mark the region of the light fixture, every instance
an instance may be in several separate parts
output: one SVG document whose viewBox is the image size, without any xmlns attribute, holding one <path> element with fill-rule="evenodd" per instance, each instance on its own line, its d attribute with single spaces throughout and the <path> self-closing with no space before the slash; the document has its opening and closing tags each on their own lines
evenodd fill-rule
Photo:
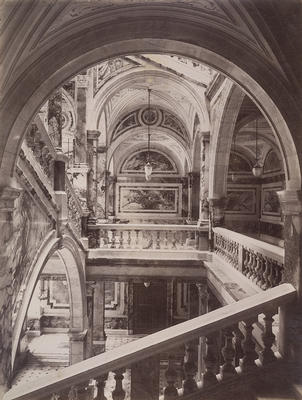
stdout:
<svg viewBox="0 0 302 400">
<path fill-rule="evenodd" d="M 256 154 L 256 158 L 254 167 L 252 168 L 252 172 L 255 177 L 261 177 L 263 171 L 263 167 L 260 164 L 258 158 L 258 118 L 256 118 L 256 148 L 255 150 Z"/>
<path fill-rule="evenodd" d="M 150 113 L 150 100 L 151 90 L 152 89 L 148 88 L 148 119 L 147 123 L 148 135 L 148 147 L 147 158 L 145 166 L 145 177 L 146 181 L 150 181 L 151 180 L 152 170 L 152 166 L 150 162 L 150 141 L 151 137 L 150 130 L 150 120 L 151 122 Z"/>
</svg>

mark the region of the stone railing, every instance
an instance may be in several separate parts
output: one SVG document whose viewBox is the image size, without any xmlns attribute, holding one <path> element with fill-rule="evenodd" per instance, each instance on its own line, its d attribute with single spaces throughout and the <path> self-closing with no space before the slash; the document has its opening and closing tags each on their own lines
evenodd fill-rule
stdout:
<svg viewBox="0 0 302 400">
<path fill-rule="evenodd" d="M 88 226 L 88 230 L 89 248 L 133 249 L 171 250 L 180 250 L 187 249 L 208 250 L 208 226 L 186 225 L 176 225 L 168 224 L 164 225 L 150 224 L 98 224 Z"/>
<path fill-rule="evenodd" d="M 22 146 L 22 149 L 27 157 L 30 158 L 32 157 L 38 164 L 43 172 L 44 176 L 41 177 L 43 182 L 47 180 L 49 185 L 52 187 L 53 185 L 54 165 L 54 161 L 56 157 L 56 151 L 39 117 L 36 117 L 35 121 L 36 122 L 32 123 L 25 136 L 25 139 Z M 29 149 L 30 153 L 27 153 Z M 39 174 L 39 171 L 36 172 Z"/>
<path fill-rule="evenodd" d="M 282 308 L 296 298 L 296 291 L 291 284 L 284 284 L 218 309 L 209 313 L 134 341 L 120 347 L 80 362 L 57 372 L 24 384 L 6 393 L 3 400 L 27 400 L 102 399 L 125 400 L 127 387 L 127 399 L 159 398 L 169 400 L 180 398 L 206 398 L 207 394 L 219 390 L 224 393 L 225 385 L 239 388 L 246 376 L 256 375 L 258 370 L 262 374 L 271 372 L 278 361 L 274 349 L 275 337 L 272 330 L 273 317 L 278 307 Z M 264 326 L 261 337 L 262 345 L 256 347 L 253 331 L 259 315 L 264 315 Z M 160 380 L 160 366 L 163 355 L 167 361 L 167 368 L 165 372 L 165 378 Z M 114 374 L 115 385 L 105 381 Z M 281 328 L 277 339 L 282 341 Z M 123 385 L 123 379 L 127 379 L 127 385 Z M 182 359 L 180 363 L 176 355 Z M 202 380 L 196 379 L 198 374 Z M 161 389 L 160 381 L 164 381 Z"/>
<path fill-rule="evenodd" d="M 68 219 L 68 222 L 70 226 L 73 230 L 77 237 L 81 237 L 82 229 L 82 223 L 83 209 L 71 183 L 66 174 L 65 179 L 65 188 L 67 196 Z"/>
<path fill-rule="evenodd" d="M 231 265 L 257 284 L 261 289 L 266 289 L 274 287 L 278 285 L 282 282 L 284 267 L 284 249 L 244 235 L 222 228 L 213 228 L 214 234 L 214 252 L 218 255 L 226 260 Z"/>
</svg>

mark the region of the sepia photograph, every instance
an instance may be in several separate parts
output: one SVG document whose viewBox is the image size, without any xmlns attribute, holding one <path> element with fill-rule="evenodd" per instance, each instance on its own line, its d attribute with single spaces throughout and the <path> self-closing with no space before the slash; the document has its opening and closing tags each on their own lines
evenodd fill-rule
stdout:
<svg viewBox="0 0 302 400">
<path fill-rule="evenodd" d="M 0 400 L 302 400 L 302 0 L 0 0 Z"/>
</svg>

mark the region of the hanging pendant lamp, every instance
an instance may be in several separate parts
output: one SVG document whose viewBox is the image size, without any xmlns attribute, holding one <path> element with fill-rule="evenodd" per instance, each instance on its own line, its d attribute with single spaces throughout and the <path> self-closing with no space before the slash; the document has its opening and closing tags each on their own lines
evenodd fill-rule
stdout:
<svg viewBox="0 0 302 400">
<path fill-rule="evenodd" d="M 150 128 L 150 100 L 151 90 L 152 89 L 148 88 L 148 123 L 147 127 L 148 131 L 148 147 L 147 158 L 146 163 L 144 168 L 145 170 L 145 177 L 146 181 L 150 181 L 151 180 L 152 170 L 152 166 L 150 162 L 150 141 L 151 137 Z"/>
<path fill-rule="evenodd" d="M 261 177 L 261 176 L 263 172 L 263 168 L 259 162 L 258 157 L 258 117 L 256 120 L 256 148 L 255 150 L 256 154 L 256 158 L 254 167 L 252 168 L 252 172 L 255 177 Z"/>
</svg>

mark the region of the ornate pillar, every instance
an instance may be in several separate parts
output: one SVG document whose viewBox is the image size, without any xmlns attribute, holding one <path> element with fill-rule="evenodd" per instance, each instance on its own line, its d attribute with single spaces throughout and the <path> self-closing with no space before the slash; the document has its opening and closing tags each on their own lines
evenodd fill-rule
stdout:
<svg viewBox="0 0 302 400">
<path fill-rule="evenodd" d="M 89 222 L 94 222 L 96 217 L 97 195 L 97 179 L 98 157 L 98 150 L 97 152 L 98 144 L 98 138 L 101 132 L 97 131 L 93 131 L 89 130 L 87 133 L 87 159 L 88 165 L 89 171 L 88 169 L 87 186 L 87 207 L 89 211 Z"/>
<path fill-rule="evenodd" d="M 284 225 L 284 242 L 285 256 L 284 263 L 283 282 L 290 282 L 297 290 L 298 295 L 296 302 L 280 308 L 279 319 L 279 341 L 278 339 L 279 350 L 282 355 L 291 361 L 294 361 L 298 368 L 301 368 L 302 358 L 302 191 L 285 190 L 278 192 L 279 197 L 283 213 Z"/>
<path fill-rule="evenodd" d="M 201 143 L 200 166 L 200 190 L 199 213 L 199 224 L 205 221 L 208 221 L 209 217 L 209 205 L 208 201 L 209 185 L 209 154 L 210 140 L 210 136 L 209 132 L 202 132 L 201 135 Z"/>
<path fill-rule="evenodd" d="M 188 174 L 188 214 L 187 218 L 189 222 L 190 221 L 192 220 L 192 196 L 193 178 L 193 174 L 194 173 L 190 172 Z"/>
<path fill-rule="evenodd" d="M 97 186 L 97 196 L 96 213 L 96 217 L 102 219 L 106 218 L 107 216 L 108 189 L 108 181 L 109 173 L 106 169 L 107 159 L 107 149 L 106 145 L 99 145 L 97 149 L 97 170 L 96 174 Z M 104 137 L 100 139 L 104 142 Z"/>
<path fill-rule="evenodd" d="M 12 323 L 13 279 L 12 273 L 10 270 L 11 265 L 10 261 L 11 251 L 8 245 L 13 238 L 14 232 L 14 223 L 13 219 L 14 203 L 20 193 L 19 189 L 6 186 L 0 188 L 0 227 L 1 231 L 0 240 L 0 297 L 0 335 L 1 339 L 0 352 L 0 397 L 1 399 L 10 384 L 12 376 L 11 366 L 12 336 Z"/>
<path fill-rule="evenodd" d="M 94 355 L 100 354 L 105 351 L 106 337 L 104 329 L 105 327 L 105 281 L 97 281 L 94 286 L 94 295 L 93 299 L 94 303 L 93 318 L 93 351 Z"/>
<path fill-rule="evenodd" d="M 75 159 L 73 168 L 70 169 L 72 176 L 73 185 L 81 201 L 82 205 L 87 207 L 87 176 L 89 169 L 87 163 L 87 135 L 86 124 L 87 92 L 89 84 L 89 74 L 82 74 L 77 76 L 76 87 L 76 96 L 77 118 L 77 122 L 75 134 L 74 151 L 74 155 Z"/>
<path fill-rule="evenodd" d="M 56 203 L 59 209 L 57 225 L 58 233 L 63 225 L 68 221 L 68 206 L 67 195 L 65 185 L 65 169 L 67 158 L 62 152 L 59 152 L 54 163 L 54 188 L 56 199 Z"/>
</svg>

